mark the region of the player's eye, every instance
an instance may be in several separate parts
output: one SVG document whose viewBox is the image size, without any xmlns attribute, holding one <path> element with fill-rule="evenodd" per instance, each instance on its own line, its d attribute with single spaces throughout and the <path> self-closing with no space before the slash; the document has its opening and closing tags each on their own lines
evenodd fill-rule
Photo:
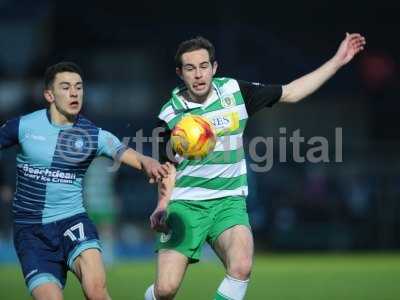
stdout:
<svg viewBox="0 0 400 300">
<path fill-rule="evenodd" d="M 201 66 L 202 69 L 207 69 L 209 66 L 209 64 L 207 63 L 203 64 Z"/>
<path fill-rule="evenodd" d="M 193 71 L 194 69 L 194 67 L 192 66 L 186 66 L 183 68 L 187 71 Z"/>
</svg>

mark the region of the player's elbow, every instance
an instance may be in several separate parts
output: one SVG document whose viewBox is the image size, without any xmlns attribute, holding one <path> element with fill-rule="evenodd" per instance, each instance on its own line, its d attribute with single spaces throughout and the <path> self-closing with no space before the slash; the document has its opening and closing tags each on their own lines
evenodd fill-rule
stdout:
<svg viewBox="0 0 400 300">
<path fill-rule="evenodd" d="M 280 102 L 291 103 L 295 103 L 302 99 L 301 98 L 300 96 L 296 94 L 296 89 L 293 83 L 288 83 L 290 84 L 283 85 L 282 88 L 282 95 L 280 101 Z"/>
</svg>

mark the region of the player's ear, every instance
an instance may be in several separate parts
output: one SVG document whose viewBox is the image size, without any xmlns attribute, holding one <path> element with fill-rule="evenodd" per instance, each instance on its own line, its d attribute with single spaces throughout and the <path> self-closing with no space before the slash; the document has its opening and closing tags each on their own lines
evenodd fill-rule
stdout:
<svg viewBox="0 0 400 300">
<path fill-rule="evenodd" d="M 215 75 L 218 67 L 218 65 L 217 61 L 214 61 L 213 64 L 212 69 L 213 67 L 213 77 Z"/>
<path fill-rule="evenodd" d="M 43 95 L 44 93 L 44 97 L 48 103 L 53 103 L 54 101 L 54 96 L 51 90 L 49 89 L 45 89 Z"/>
<path fill-rule="evenodd" d="M 184 79 L 182 77 L 182 69 L 180 67 L 176 67 L 176 73 L 180 79 Z"/>
</svg>

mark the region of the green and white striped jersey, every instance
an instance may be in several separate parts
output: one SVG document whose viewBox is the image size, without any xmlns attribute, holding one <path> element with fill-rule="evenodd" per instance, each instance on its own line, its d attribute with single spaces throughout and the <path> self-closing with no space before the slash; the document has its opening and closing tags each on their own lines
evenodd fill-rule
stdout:
<svg viewBox="0 0 400 300">
<path fill-rule="evenodd" d="M 163 106 L 158 118 L 165 122 L 167 129 L 171 130 L 180 119 L 186 114 L 200 115 L 209 119 L 216 129 L 217 133 L 217 141 L 214 151 L 204 158 L 196 160 L 188 160 L 178 156 L 177 175 L 176 181 L 171 200 L 207 200 L 230 196 L 247 196 L 248 192 L 245 155 L 243 145 L 243 134 L 248 117 L 258 110 L 266 106 L 270 106 L 279 100 L 282 92 L 281 86 L 253 84 L 228 78 L 214 78 L 212 82 L 212 95 L 202 104 L 187 101 L 181 95 L 187 88 L 179 87 L 173 90 L 171 99 Z"/>
</svg>

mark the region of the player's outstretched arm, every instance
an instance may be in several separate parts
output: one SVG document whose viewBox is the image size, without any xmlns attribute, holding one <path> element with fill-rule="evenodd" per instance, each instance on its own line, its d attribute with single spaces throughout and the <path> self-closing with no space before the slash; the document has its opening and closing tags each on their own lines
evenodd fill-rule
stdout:
<svg viewBox="0 0 400 300">
<path fill-rule="evenodd" d="M 313 93 L 329 79 L 343 66 L 352 60 L 354 56 L 364 49 L 366 42 L 365 38 L 361 35 L 357 33 L 351 33 L 353 34 L 346 33 L 346 37 L 341 43 L 335 55 L 320 67 L 314 71 L 293 81 L 282 87 L 282 95 L 280 101 L 283 102 L 293 103 L 298 101 Z"/>
<path fill-rule="evenodd" d="M 150 217 L 150 224 L 152 229 L 161 232 L 167 232 L 168 228 L 165 222 L 167 214 L 166 215 L 166 210 L 172 194 L 173 189 L 175 184 L 176 174 L 176 170 L 174 165 L 167 162 L 166 164 L 169 170 L 168 176 L 164 178 L 159 182 L 158 187 L 158 201 L 157 206 L 153 212 Z"/>
<path fill-rule="evenodd" d="M 166 165 L 162 165 L 156 160 L 150 157 L 143 155 L 136 151 L 131 148 L 129 148 L 121 155 L 120 160 L 121 162 L 140 170 L 144 171 L 149 178 L 149 182 L 152 183 L 159 182 L 163 178 L 168 176 L 169 169 Z"/>
</svg>

